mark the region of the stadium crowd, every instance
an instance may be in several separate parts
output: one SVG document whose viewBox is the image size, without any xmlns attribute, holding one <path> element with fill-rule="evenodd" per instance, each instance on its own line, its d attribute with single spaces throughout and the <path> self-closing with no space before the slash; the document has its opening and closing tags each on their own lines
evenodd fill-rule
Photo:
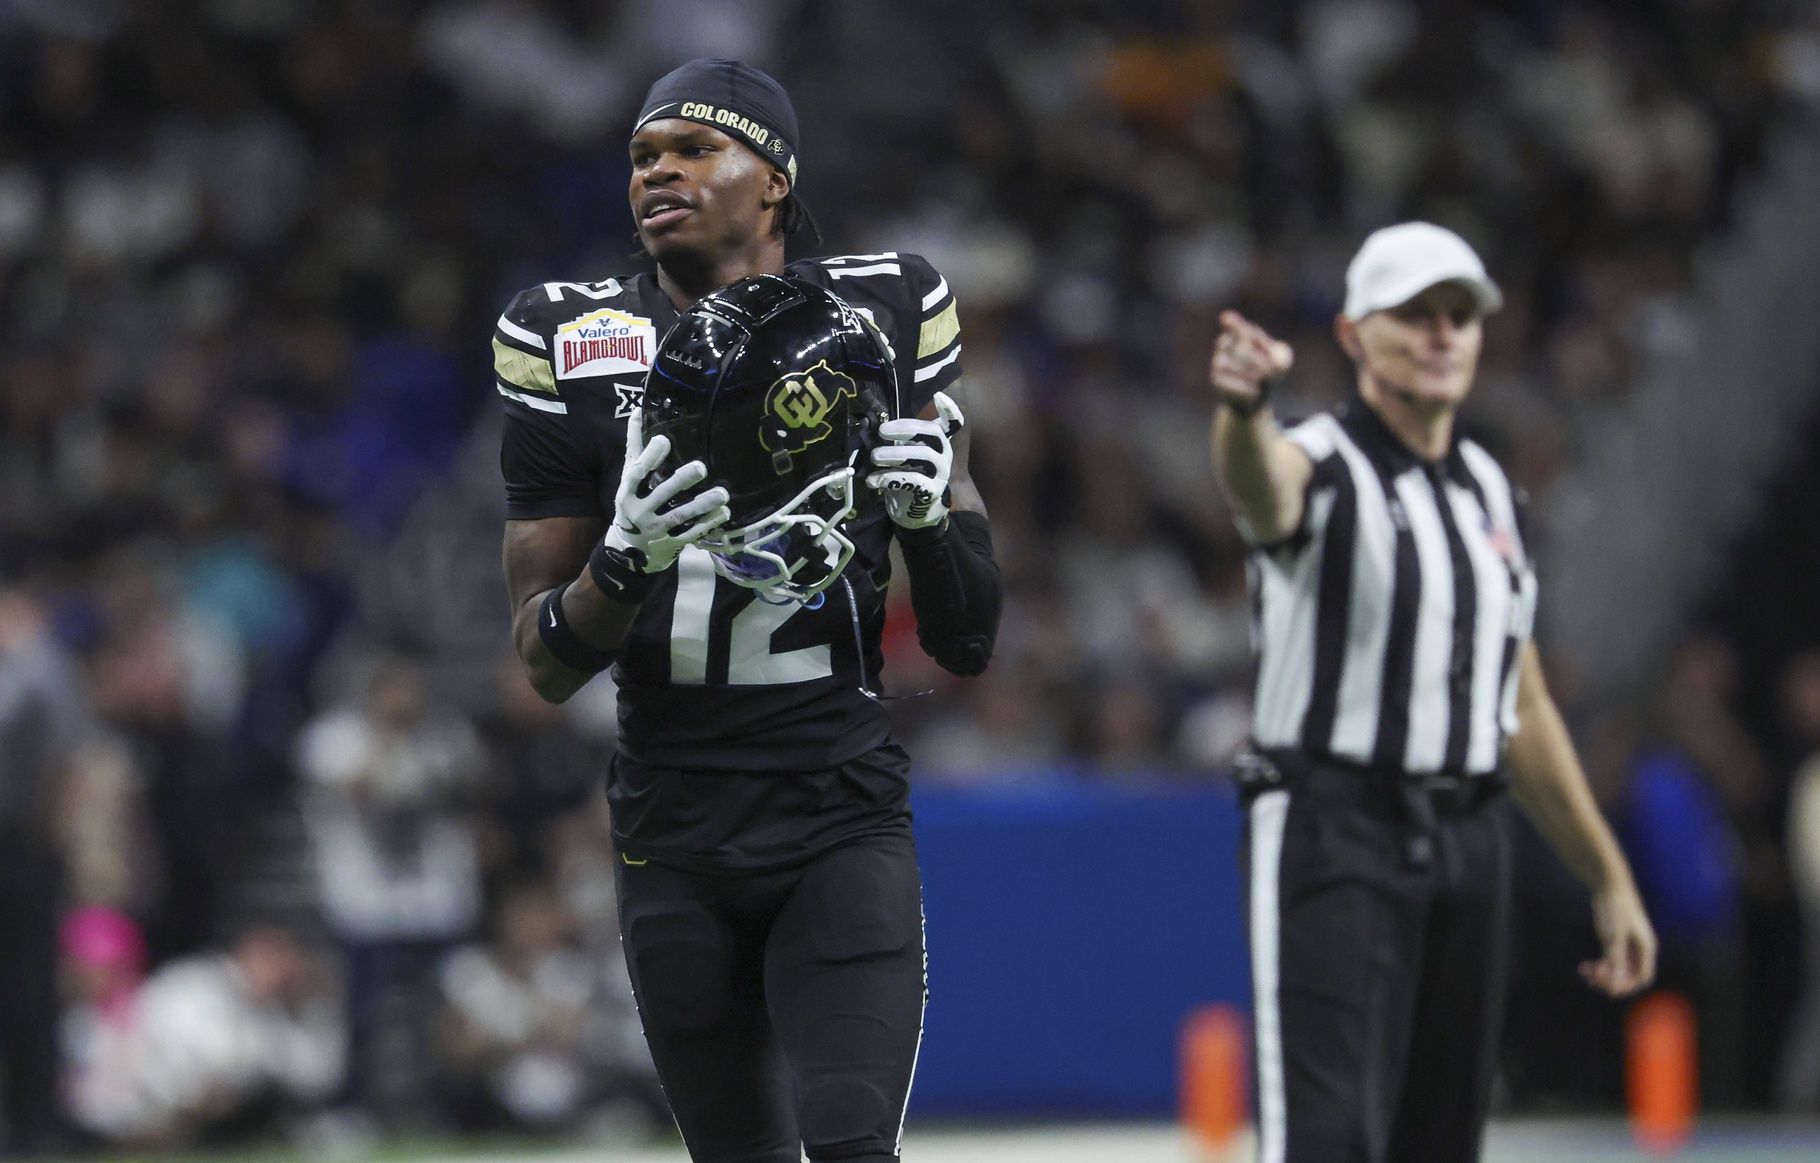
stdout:
<svg viewBox="0 0 1820 1163">
<path fill-rule="evenodd" d="M 890 648 L 894 688 L 937 692 L 901 705 L 903 734 L 930 779 L 1212 779 L 1246 736 L 1249 636 L 1244 553 L 1206 463 L 1204 370 L 1219 308 L 1234 304 L 1297 347 L 1284 412 L 1308 411 L 1346 392 L 1346 367 L 1327 333 L 1344 260 L 1368 228 L 1403 216 L 1441 220 L 1481 244 L 1509 302 L 1491 321 L 1474 420 L 1519 481 L 1541 498 L 1574 460 L 1584 419 L 1615 406 L 1640 361 L 1671 344 L 1699 243 L 1723 230 L 1781 124 L 1820 100 L 1820 24 L 1806 7 L 1774 0 L 1325 0 L 881 4 L 802 0 L 334 0 L 0 0 L 0 669 L 1 939 L 0 1041 L 9 1150 L 88 1140 L 159 1146 L 220 1137 L 332 1106 L 398 1126 L 577 1128 L 616 1102 L 658 1111 L 615 955 L 611 884 L 588 791 L 613 731 L 596 698 L 570 713 L 538 703 L 509 659 L 495 556 L 445 566 L 490 588 L 463 655 L 418 632 L 436 594 L 397 592 L 438 554 L 431 501 L 497 490 L 484 336 L 511 291 L 548 278 L 605 277 L 634 263 L 621 140 L 646 82 L 690 55 L 735 55 L 776 71 L 804 111 L 802 191 L 834 252 L 919 251 L 944 271 L 961 302 L 978 480 L 991 508 L 1010 599 L 993 670 L 963 687 L 920 659 L 904 609 Z M 1769 1063 L 1786 1053 L 1783 1101 L 1820 1110 L 1820 991 L 1789 1048 L 1749 997 L 1750 957 L 1789 957 L 1798 894 L 1820 965 L 1816 670 L 1811 659 L 1790 669 L 1786 718 L 1742 722 L 1728 643 L 1692 631 L 1661 686 L 1629 708 L 1577 706 L 1601 788 L 1636 857 L 1678 976 L 1702 1001 L 1719 1101 L 1769 1101 Z M 313 921 L 263 910 L 235 890 L 267 853 L 250 821 L 292 811 L 315 861 Z M 1783 842 L 1792 786 L 1798 848 Z M 191 1045 L 200 1027 L 244 1033 Z"/>
</svg>

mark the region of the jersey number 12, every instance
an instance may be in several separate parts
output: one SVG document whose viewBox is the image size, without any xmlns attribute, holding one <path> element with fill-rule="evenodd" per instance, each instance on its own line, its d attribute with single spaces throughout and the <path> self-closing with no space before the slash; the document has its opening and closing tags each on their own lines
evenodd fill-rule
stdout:
<svg viewBox="0 0 1820 1163">
<path fill-rule="evenodd" d="M 711 635 L 727 634 L 727 675 L 723 681 L 729 685 L 766 685 L 792 683 L 830 677 L 833 673 L 830 645 L 821 644 L 775 653 L 771 651 L 771 639 L 784 623 L 804 609 L 796 603 L 775 604 L 754 600 L 718 626 L 712 616 L 718 579 L 709 553 L 691 545 L 679 555 L 671 632 L 671 683 L 676 684 L 706 684 Z"/>
</svg>

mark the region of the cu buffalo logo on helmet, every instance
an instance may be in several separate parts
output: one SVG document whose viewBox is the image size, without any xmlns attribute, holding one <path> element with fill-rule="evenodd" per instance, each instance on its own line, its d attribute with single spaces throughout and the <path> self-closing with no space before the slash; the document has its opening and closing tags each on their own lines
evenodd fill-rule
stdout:
<svg viewBox="0 0 1820 1163">
<path fill-rule="evenodd" d="M 772 385 L 765 398 L 765 412 L 767 421 L 760 433 L 761 447 L 774 455 L 793 455 L 828 437 L 834 429 L 827 419 L 842 398 L 857 399 L 858 387 L 850 376 L 832 369 L 824 360 L 806 371 L 781 377 Z"/>
</svg>

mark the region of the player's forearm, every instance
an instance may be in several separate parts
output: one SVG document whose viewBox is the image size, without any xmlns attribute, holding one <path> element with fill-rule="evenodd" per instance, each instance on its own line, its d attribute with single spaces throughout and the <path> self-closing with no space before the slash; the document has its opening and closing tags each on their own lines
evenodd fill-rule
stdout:
<svg viewBox="0 0 1820 1163">
<path fill-rule="evenodd" d="M 934 529 L 899 533 L 911 585 L 912 605 L 916 618 L 919 643 L 930 657 L 949 672 L 970 677 L 982 673 L 991 659 L 1002 609 L 1002 589 L 988 522 L 982 512 L 955 509 L 944 524 Z"/>
<path fill-rule="evenodd" d="M 1593 892 L 1634 887 L 1630 867 L 1596 803 L 1560 715 L 1551 698 L 1544 696 L 1526 700 L 1520 707 L 1520 728 L 1510 741 L 1509 757 L 1515 798 L 1571 872 Z"/>
<path fill-rule="evenodd" d="M 570 649 L 566 659 L 558 657 L 551 647 L 547 590 L 522 606 L 515 620 L 515 641 L 533 687 L 542 698 L 553 703 L 563 703 L 612 661 L 612 657 L 621 649 L 639 606 L 612 600 L 601 593 L 586 569 L 561 593 L 561 614 L 570 630 L 596 657 Z"/>
<path fill-rule="evenodd" d="M 542 642 L 538 630 L 543 594 L 536 601 L 521 610 L 515 620 L 514 631 L 515 645 L 533 689 L 547 702 L 558 704 L 564 702 L 591 679 L 594 673 L 575 670 L 558 661 Z"/>
<path fill-rule="evenodd" d="M 1306 461 L 1284 434 L 1267 406 L 1247 418 L 1226 407 L 1215 409 L 1211 435 L 1213 461 L 1222 489 L 1256 537 L 1264 541 L 1277 540 L 1293 532 L 1300 519 L 1305 470 L 1298 474 L 1299 461 Z"/>
</svg>

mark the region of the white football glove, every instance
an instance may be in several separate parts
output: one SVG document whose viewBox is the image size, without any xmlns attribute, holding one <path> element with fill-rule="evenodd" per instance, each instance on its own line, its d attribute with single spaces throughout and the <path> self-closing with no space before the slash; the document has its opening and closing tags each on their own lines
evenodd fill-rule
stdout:
<svg viewBox="0 0 1820 1163">
<path fill-rule="evenodd" d="M 701 483 L 708 476 L 701 460 L 688 462 L 646 492 L 640 490 L 670 452 L 669 438 L 660 434 L 647 444 L 643 437 L 641 413 L 634 411 L 627 424 L 625 458 L 615 500 L 615 515 L 604 539 L 606 549 L 639 573 L 655 574 L 672 566 L 682 550 L 731 518 L 726 489 L 717 486 L 669 510 L 664 509 L 678 494 Z"/>
<path fill-rule="evenodd" d="M 882 496 L 892 521 L 903 529 L 925 529 L 940 524 L 948 513 L 946 497 L 950 481 L 953 457 L 950 434 L 959 430 L 965 422 L 959 406 L 946 394 L 938 391 L 934 397 L 938 419 L 931 421 L 909 418 L 889 420 L 880 425 L 879 435 L 889 443 L 872 449 L 871 460 L 878 470 L 866 477 L 866 484 Z"/>
</svg>

